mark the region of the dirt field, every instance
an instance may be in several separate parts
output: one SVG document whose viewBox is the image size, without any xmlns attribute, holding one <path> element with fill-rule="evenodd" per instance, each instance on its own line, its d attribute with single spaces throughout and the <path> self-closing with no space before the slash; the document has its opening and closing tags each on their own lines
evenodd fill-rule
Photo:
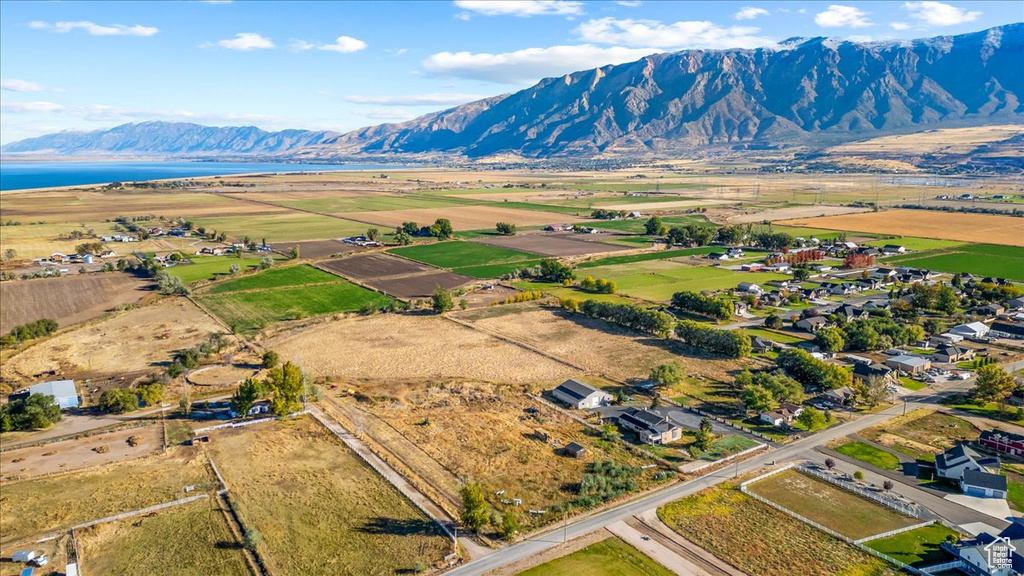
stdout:
<svg viewBox="0 0 1024 576">
<path fill-rule="evenodd" d="M 894 418 L 880 425 L 860 431 L 860 436 L 890 447 L 900 452 L 917 457 L 927 458 L 954 446 L 956 442 L 965 440 L 972 441 L 977 439 L 981 431 L 970 422 L 947 413 L 922 410 L 917 410 L 906 415 Z"/>
<path fill-rule="evenodd" d="M 97 317 L 119 305 L 137 302 L 150 292 L 153 285 L 150 281 L 122 273 L 104 274 L 70 275 L 57 278 L 48 278 L 24 281 L 5 282 L 0 293 L 0 332 L 6 332 L 15 326 L 45 318 L 55 319 L 62 328 Z"/>
<path fill-rule="evenodd" d="M 255 367 L 247 365 L 212 365 L 189 373 L 187 379 L 189 383 L 198 386 L 233 386 L 245 379 L 257 374 L 259 369 Z"/>
<path fill-rule="evenodd" d="M 154 191 L 103 191 L 93 190 L 64 190 L 43 192 L 3 193 L 4 219 L 24 220 L 29 218 L 42 219 L 48 222 L 64 221 L 69 222 L 100 222 L 118 215 L 155 215 L 169 217 L 203 217 L 244 214 L 286 212 L 286 210 L 267 205 L 245 202 L 206 193 Z"/>
<path fill-rule="evenodd" d="M 605 209 L 612 210 L 621 210 L 647 212 L 664 212 L 679 208 L 700 207 L 714 205 L 735 204 L 739 202 L 735 200 L 707 199 L 695 199 L 693 200 L 685 200 L 649 203 L 627 203 L 604 206 Z"/>
<path fill-rule="evenodd" d="M 225 516 L 214 499 L 208 498 L 136 518 L 93 526 L 77 533 L 80 551 L 82 572 L 93 574 L 160 574 L 166 576 L 189 576 L 204 573 L 232 576 L 248 576 L 251 572 L 237 541 L 227 525 Z"/>
<path fill-rule="evenodd" d="M 921 210 L 890 210 L 881 212 L 810 218 L 806 217 L 778 222 L 777 224 L 881 234 L 888 234 L 898 231 L 901 235 L 1024 247 L 1024 219 L 1009 216 L 961 213 L 951 213 Z"/>
<path fill-rule="evenodd" d="M 300 251 L 300 257 L 308 259 L 315 259 L 326 258 L 334 255 L 353 252 L 360 248 L 355 245 L 346 243 L 336 239 L 329 239 L 327 240 L 299 241 L 293 242 L 280 242 L 271 244 L 271 248 L 279 252 L 287 254 L 293 247 L 298 246 Z"/>
<path fill-rule="evenodd" d="M 758 211 L 731 216 L 727 220 L 732 224 L 757 223 L 767 220 L 778 224 L 797 225 L 790 222 L 781 221 L 797 218 L 811 218 L 868 212 L 871 209 L 840 206 L 818 205 L 811 206 L 799 206 Z M 908 231 L 906 235 L 912 235 Z M 818 227 L 829 228 L 822 226 L 814 226 Z"/>
<path fill-rule="evenodd" d="M 548 224 L 564 219 L 564 215 L 550 213 L 489 206 L 461 206 L 446 208 L 433 208 L 346 213 L 346 218 L 389 227 L 400 226 L 403 222 L 412 221 L 424 225 L 432 223 L 439 218 L 449 218 L 455 230 L 470 230 L 493 229 L 496 222 L 508 222 L 523 226 Z"/>
<path fill-rule="evenodd" d="M 157 304 L 124 312 L 102 322 L 64 333 L 19 352 L 2 365 L 2 375 L 17 382 L 32 381 L 34 375 L 54 370 L 57 375 L 79 379 L 121 378 L 155 369 L 162 363 L 170 361 L 172 351 L 193 346 L 215 332 L 224 332 L 223 328 L 189 301 L 182 298 L 167 299 Z"/>
<path fill-rule="evenodd" d="M 853 154 L 896 153 L 920 155 L 931 154 L 967 154 L 982 144 L 1008 139 L 1024 132 L 1024 127 L 1017 125 L 1003 125 L 953 129 L 930 130 L 913 134 L 889 136 L 848 143 L 831 148 L 828 152 Z"/>
<path fill-rule="evenodd" d="M 262 542 L 257 549 L 274 574 L 314 574 L 389 575 L 411 570 L 418 560 L 430 565 L 451 551 L 451 544 L 434 523 L 320 424 L 308 417 L 297 420 L 262 424 L 242 429 L 219 431 L 214 434 L 209 449 L 231 490 L 231 496 L 244 525 L 254 527 L 262 534 Z"/>
<path fill-rule="evenodd" d="M 461 379 L 494 382 L 523 383 L 549 383 L 575 374 L 572 369 L 529 351 L 435 316 L 385 315 L 348 318 L 301 329 L 272 338 L 264 343 L 266 347 L 299 364 L 304 371 L 315 376 L 332 376 L 351 381 L 415 381 L 431 379 Z"/>
<path fill-rule="evenodd" d="M 688 374 L 699 375 L 716 380 L 730 380 L 729 372 L 742 369 L 740 361 L 701 358 L 695 357 L 683 347 L 665 340 L 626 331 L 608 323 L 579 315 L 563 316 L 557 311 L 525 307 L 506 307 L 467 312 L 460 317 L 487 331 L 505 336 L 531 345 L 582 366 L 588 370 L 622 380 L 646 376 L 652 367 L 675 360 L 683 365 Z"/>
<path fill-rule="evenodd" d="M 0 454 L 0 469 L 4 481 L 8 481 L 102 465 L 148 455 L 160 450 L 163 444 L 163 432 L 159 424 L 136 428 L 131 428 L 74 440 L 67 440 L 34 447 L 5 451 Z M 127 441 L 130 437 L 136 438 L 139 443 L 134 447 L 130 446 Z"/>
<path fill-rule="evenodd" d="M 569 235 L 552 233 L 538 233 L 536 234 L 519 234 L 512 236 L 500 236 L 478 240 L 481 243 L 548 256 L 574 256 L 628 250 L 630 247 L 607 244 L 601 242 L 582 240 Z"/>
<path fill-rule="evenodd" d="M 471 277 L 443 270 L 385 254 L 367 254 L 320 262 L 321 267 L 402 299 L 429 297 L 437 285 L 449 290 L 478 280 Z"/>
</svg>

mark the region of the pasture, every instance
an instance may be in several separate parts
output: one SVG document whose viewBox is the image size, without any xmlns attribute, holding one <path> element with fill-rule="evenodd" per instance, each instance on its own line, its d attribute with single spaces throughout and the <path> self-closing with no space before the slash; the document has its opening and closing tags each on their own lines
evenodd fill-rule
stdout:
<svg viewBox="0 0 1024 576">
<path fill-rule="evenodd" d="M 212 457 L 230 488 L 230 497 L 244 525 L 258 530 L 263 538 L 257 549 L 274 574 L 320 573 L 386 575 L 412 570 L 418 561 L 430 565 L 451 551 L 451 543 L 432 521 L 318 422 L 306 417 L 301 419 L 260 424 L 247 428 L 217 432 L 209 447 Z"/>
<path fill-rule="evenodd" d="M 271 243 L 344 237 L 364 234 L 368 228 L 367 224 L 347 219 L 282 209 L 271 214 L 229 215 L 195 218 L 195 226 L 227 233 L 230 237 L 239 239 L 245 236 Z"/>
<path fill-rule="evenodd" d="M 97 574 L 159 574 L 167 576 L 190 576 L 202 573 L 213 573 L 226 576 L 248 576 L 252 573 L 241 549 L 241 545 L 229 528 L 224 513 L 214 499 L 206 498 L 137 518 L 96 525 L 77 532 L 83 570 Z"/>
<path fill-rule="evenodd" d="M 203 294 L 219 294 L 233 292 L 276 288 L 338 282 L 339 277 L 308 265 L 298 265 L 274 268 L 249 276 L 229 279 L 210 286 L 202 291 Z"/>
<path fill-rule="evenodd" d="M 276 251 L 286 254 L 294 247 L 299 247 L 300 258 L 311 259 L 319 259 L 341 254 L 357 251 L 359 247 L 353 244 L 346 243 L 336 239 L 329 239 L 325 240 L 299 241 L 288 242 L 284 241 L 270 245 Z"/>
<path fill-rule="evenodd" d="M 538 258 L 535 254 L 475 242 L 451 241 L 417 245 L 391 249 L 391 253 L 413 260 L 441 268 L 455 268 L 514 263 Z"/>
<path fill-rule="evenodd" d="M 880 576 L 890 573 L 890 568 L 885 562 L 746 495 L 734 487 L 727 485 L 708 489 L 657 509 L 659 518 L 678 533 L 748 574 L 763 576 L 788 576 L 792 574 L 814 574 L 824 576 Z"/>
<path fill-rule="evenodd" d="M 967 272 L 977 275 L 1004 278 L 1024 282 L 1024 250 L 1012 247 L 988 244 L 959 245 L 944 249 L 935 249 L 889 259 L 885 262 L 952 273 Z"/>
<path fill-rule="evenodd" d="M 587 274 L 597 278 L 604 278 L 615 282 L 619 292 L 638 298 L 655 302 L 669 301 L 674 293 L 684 291 L 722 290 L 736 287 L 739 282 L 746 281 L 760 283 L 775 279 L 784 279 L 788 276 L 772 273 L 757 273 L 733 271 L 722 267 L 707 266 L 697 267 L 664 260 L 651 260 L 642 262 L 587 268 Z"/>
<path fill-rule="evenodd" d="M 596 228 L 616 231 L 633 234 L 645 234 L 645 225 L 648 217 L 641 218 L 610 220 L 600 220 L 591 222 L 590 225 Z M 670 228 L 675 227 L 684 227 L 688 225 L 694 225 L 706 227 L 710 227 L 715 226 L 703 216 L 699 215 L 669 215 L 660 217 L 665 226 Z"/>
<path fill-rule="evenodd" d="M 547 256 L 559 257 L 564 256 L 575 256 L 619 251 L 629 249 L 625 246 L 609 244 L 598 241 L 587 240 L 581 235 L 572 235 L 561 233 L 538 232 L 534 233 L 519 234 L 512 236 L 495 236 L 478 239 L 482 243 Z"/>
<path fill-rule="evenodd" d="M 455 230 L 472 230 L 493 229 L 497 222 L 508 222 L 523 226 L 528 226 L 549 224 L 558 220 L 559 216 L 548 213 L 530 210 L 523 210 L 496 205 L 486 205 L 484 206 L 460 206 L 437 208 L 408 209 L 384 211 L 356 212 L 346 213 L 347 218 L 386 227 L 393 228 L 409 221 L 416 222 L 422 225 L 432 224 L 436 219 L 445 218 L 450 220 Z"/>
<path fill-rule="evenodd" d="M 152 281 L 121 273 L 72 275 L 15 282 L 5 282 L 3 286 L 3 304 L 0 308 L 0 332 L 7 332 L 13 327 L 45 318 L 55 319 L 62 328 L 98 317 L 119 305 L 136 303 L 152 291 Z"/>
<path fill-rule="evenodd" d="M 242 273 L 258 268 L 261 259 L 266 256 L 244 253 L 241 258 L 234 256 L 189 256 L 191 264 L 181 264 L 162 269 L 169 275 L 179 277 L 184 283 L 189 284 L 202 281 L 214 280 L 230 273 L 231 266 L 237 265 Z M 282 259 L 278 255 L 277 260 Z"/>
<path fill-rule="evenodd" d="M 591 544 L 582 549 L 520 573 L 519 576 L 575 576 L 584 574 L 594 576 L 669 576 L 673 573 L 620 539 L 613 537 Z"/>
<path fill-rule="evenodd" d="M 946 212 L 923 210 L 888 210 L 879 212 L 870 212 L 789 220 L 779 223 L 785 225 L 802 226 L 878 234 L 890 234 L 895 230 L 908 236 L 995 244 L 1007 246 L 1024 247 L 1024 219 L 1011 216 Z"/>
</svg>

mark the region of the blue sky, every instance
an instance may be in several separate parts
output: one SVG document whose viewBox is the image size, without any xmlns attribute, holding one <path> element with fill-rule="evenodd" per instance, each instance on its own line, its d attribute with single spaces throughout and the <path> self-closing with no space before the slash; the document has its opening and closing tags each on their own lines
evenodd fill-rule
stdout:
<svg viewBox="0 0 1024 576">
<path fill-rule="evenodd" d="M 1024 20 L 1024 2 L 785 2 L 549 1 L 481 2 L 469 0 L 439 2 L 238 2 L 163 1 L 155 2 L 0 2 L 0 143 L 66 129 L 96 129 L 142 120 L 188 121 L 216 125 L 254 124 L 266 129 L 297 128 L 348 130 L 384 122 L 396 122 L 486 96 L 518 90 L 542 78 L 612 63 L 631 62 L 648 53 L 695 48 L 763 47 L 793 36 L 833 36 L 865 41 L 956 34 Z"/>
</svg>

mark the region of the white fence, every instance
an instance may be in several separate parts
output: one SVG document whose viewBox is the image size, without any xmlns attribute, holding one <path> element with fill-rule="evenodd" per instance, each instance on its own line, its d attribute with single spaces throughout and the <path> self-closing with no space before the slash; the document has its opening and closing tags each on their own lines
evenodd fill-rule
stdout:
<svg viewBox="0 0 1024 576">
<path fill-rule="evenodd" d="M 713 461 L 688 471 L 691 474 L 697 473 L 706 469 L 722 465 L 745 456 L 752 453 L 770 448 L 768 444 L 758 443 L 756 446 L 749 448 L 737 453 L 715 461 Z"/>
<path fill-rule="evenodd" d="M 309 410 L 302 410 L 304 411 L 295 412 L 282 417 L 277 416 L 233 422 L 229 422 L 212 426 L 196 429 L 193 432 L 197 434 L 199 433 L 228 428 L 237 428 L 277 420 L 283 418 L 287 418 L 299 416 L 305 414 L 309 414 Z"/>
<path fill-rule="evenodd" d="M 893 497 L 879 495 L 875 492 L 867 489 L 854 482 L 846 480 L 835 475 L 806 465 L 801 465 L 797 468 L 802 472 L 819 478 L 872 501 L 897 511 L 905 515 L 920 519 L 924 517 L 924 512 L 916 503 L 899 500 Z"/>
</svg>

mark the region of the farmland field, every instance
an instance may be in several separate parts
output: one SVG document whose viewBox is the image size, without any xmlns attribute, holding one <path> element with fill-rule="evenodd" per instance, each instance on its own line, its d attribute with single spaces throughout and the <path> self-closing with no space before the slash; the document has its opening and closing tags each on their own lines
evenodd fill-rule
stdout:
<svg viewBox="0 0 1024 576">
<path fill-rule="evenodd" d="M 191 264 L 182 264 L 163 269 L 167 274 L 181 278 L 184 283 L 189 284 L 196 282 L 216 279 L 220 276 L 228 275 L 232 265 L 237 265 L 242 273 L 257 268 L 263 256 L 247 254 L 240 258 L 233 256 L 190 256 Z"/>
<path fill-rule="evenodd" d="M 880 576 L 888 573 L 889 567 L 882 561 L 846 543 L 745 495 L 732 486 L 709 489 L 659 508 L 658 515 L 670 528 L 751 576 L 788 576 L 792 574 L 813 574 L 823 576 Z"/>
<path fill-rule="evenodd" d="M 887 211 L 812 218 L 802 218 L 780 222 L 781 224 L 880 234 L 890 234 L 895 230 L 909 236 L 971 242 L 982 242 L 1019 247 L 1024 246 L 1024 219 L 1009 216 L 917 210 L 891 210 Z"/>
<path fill-rule="evenodd" d="M 583 262 L 579 265 L 579 268 L 589 268 L 601 266 L 607 266 L 649 261 L 654 260 L 662 260 L 695 256 L 703 256 L 716 251 L 720 251 L 720 248 L 708 247 L 699 247 L 697 248 L 668 249 L 657 251 L 626 255 L 616 256 L 609 256 Z"/>
<path fill-rule="evenodd" d="M 564 234 L 548 233 L 519 234 L 512 236 L 499 236 L 478 240 L 481 243 L 524 251 L 547 256 L 571 256 L 619 251 L 628 249 L 628 247 L 581 239 L 577 237 Z"/>
<path fill-rule="evenodd" d="M 957 246 L 952 248 L 932 250 L 888 259 L 886 262 L 953 273 L 966 272 L 982 276 L 991 276 L 1020 281 L 1024 281 L 1024 251 L 1018 248 L 987 244 Z"/>
<path fill-rule="evenodd" d="M 202 294 L 218 294 L 248 290 L 265 289 L 312 284 L 331 283 L 340 281 L 337 276 L 307 265 L 300 265 L 275 268 L 254 275 L 231 279 L 215 284 L 204 290 Z"/>
<path fill-rule="evenodd" d="M 771 273 L 757 273 L 733 271 L 720 267 L 703 266 L 699 267 L 682 265 L 673 261 L 654 260 L 644 262 L 588 268 L 587 274 L 599 278 L 604 278 L 615 282 L 619 292 L 641 299 L 657 302 L 669 301 L 674 293 L 682 291 L 692 291 L 717 290 L 735 288 L 739 282 L 747 281 L 761 283 L 770 280 L 788 278 L 784 275 Z"/>
<path fill-rule="evenodd" d="M 586 574 L 592 576 L 669 576 L 673 573 L 623 541 L 613 537 L 590 545 L 578 551 L 520 573 L 519 576 L 574 576 Z"/>
<path fill-rule="evenodd" d="M 263 538 L 257 549 L 275 574 L 332 573 L 343 574 L 390 575 L 403 570 L 411 570 L 417 561 L 430 564 L 451 551 L 451 544 L 434 523 L 348 448 L 317 422 L 308 418 L 262 424 L 247 429 L 218 432 L 210 446 L 212 456 L 231 490 L 230 496 L 244 525 L 258 530 Z"/>
<path fill-rule="evenodd" d="M 138 518 L 97 525 L 78 532 L 77 536 L 81 551 L 82 568 L 92 574 L 159 574 L 167 576 L 191 576 L 202 572 L 228 576 L 248 576 L 251 572 L 240 546 L 226 524 L 226 519 L 215 500 L 207 498 Z"/>
<path fill-rule="evenodd" d="M 864 542 L 867 546 L 905 563 L 915 566 L 924 566 L 933 565 L 952 560 L 952 556 L 940 548 L 947 536 L 956 535 L 954 531 L 939 523 L 919 528 L 886 538 Z"/>
<path fill-rule="evenodd" d="M 386 254 L 366 254 L 321 262 L 320 266 L 338 274 L 349 277 L 399 298 L 407 299 L 428 297 L 438 285 L 448 290 L 465 285 L 475 279 L 472 277 L 442 270 Z"/>
<path fill-rule="evenodd" d="M 232 215 L 226 216 L 195 218 L 195 226 L 227 233 L 230 237 L 239 238 L 246 236 L 271 243 L 293 240 L 302 240 L 325 239 L 358 235 L 365 233 L 368 227 L 365 223 L 339 218 L 308 213 L 287 211 L 282 209 L 279 213 L 238 216 Z"/>
<path fill-rule="evenodd" d="M 485 202 L 468 199 L 454 198 L 443 196 L 430 196 L 422 194 L 413 195 L 409 194 L 398 195 L 376 194 L 333 196 L 314 198 L 277 200 L 276 204 L 290 208 L 316 212 L 342 215 L 346 213 L 359 212 L 401 210 L 431 208 L 443 208 L 447 207 L 480 204 Z M 420 225 L 431 224 L 432 222 L 424 222 Z"/>
<path fill-rule="evenodd" d="M 353 244 L 346 243 L 336 239 L 329 239 L 325 240 L 297 241 L 284 241 L 272 244 L 271 247 L 275 250 L 287 254 L 292 248 L 298 246 L 300 257 L 307 259 L 317 259 L 326 258 L 334 255 L 357 251 L 359 247 Z"/>
<path fill-rule="evenodd" d="M 480 279 L 497 278 L 502 276 L 512 271 L 532 267 L 538 265 L 542 260 L 536 259 L 509 263 L 463 267 L 455 269 L 454 272 L 462 275 Z"/>
<path fill-rule="evenodd" d="M 473 242 L 454 241 L 419 245 L 392 249 L 391 253 L 413 260 L 441 268 L 453 268 L 512 263 L 537 258 L 537 255 L 501 247 Z"/>
<path fill-rule="evenodd" d="M 329 283 L 295 287 L 287 287 L 212 295 L 199 297 L 200 302 L 237 332 L 258 329 L 270 323 L 304 318 L 320 315 L 360 311 L 364 306 L 381 307 L 389 301 L 388 297 L 336 277 L 331 277 L 336 281 Z"/>
<path fill-rule="evenodd" d="M 456 230 L 472 230 L 493 229 L 497 222 L 508 222 L 523 226 L 549 224 L 558 219 L 557 215 L 543 212 L 510 208 L 495 204 L 482 206 L 459 206 L 440 208 L 409 209 L 385 211 L 355 212 L 347 213 L 346 218 L 393 228 L 409 221 L 417 222 L 422 225 L 432 224 L 438 218 L 448 218 Z"/>
<path fill-rule="evenodd" d="M 643 234 L 645 231 L 645 225 L 647 218 L 637 218 L 635 219 L 601 220 L 590 223 L 593 227 L 635 234 Z M 679 226 L 693 225 L 710 227 L 714 226 L 705 217 L 697 215 L 689 215 L 687 216 L 665 216 L 661 217 L 662 222 L 669 228 Z"/>
<path fill-rule="evenodd" d="M 893 238 L 867 241 L 862 244 L 881 248 L 886 245 L 895 245 L 904 246 L 907 250 L 914 251 L 919 251 L 945 249 L 964 246 L 964 242 L 953 240 L 944 240 L 925 238 L 903 237 L 897 237 Z"/>
<path fill-rule="evenodd" d="M 2 484 L 3 496 L 0 500 L 0 532 L 6 542 L 59 529 L 65 529 L 76 524 L 173 500 L 182 496 L 183 487 L 187 485 L 214 486 L 215 479 L 205 457 L 195 448 L 177 448 L 164 454 L 143 459 L 129 461 L 83 471 Z"/>
<path fill-rule="evenodd" d="M 900 514 L 886 507 L 856 495 L 817 478 L 790 469 L 750 485 L 751 491 L 828 528 L 854 539 L 858 539 L 919 523 L 918 519 Z"/>
<path fill-rule="evenodd" d="M 153 289 L 151 281 L 123 273 L 107 273 L 103 274 L 73 275 L 56 278 L 47 278 L 16 282 L 5 282 L 3 286 L 3 304 L 0 308 L 0 332 L 7 332 L 15 326 L 45 318 L 56 320 L 61 328 L 97 317 L 119 305 L 137 302 Z"/>
</svg>

